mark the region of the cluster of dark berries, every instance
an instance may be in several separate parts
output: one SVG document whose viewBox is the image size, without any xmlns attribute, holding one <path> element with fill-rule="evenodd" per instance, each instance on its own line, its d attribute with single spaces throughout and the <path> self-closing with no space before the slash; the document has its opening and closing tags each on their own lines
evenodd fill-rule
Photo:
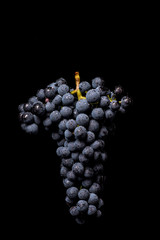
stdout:
<svg viewBox="0 0 160 240">
<path fill-rule="evenodd" d="M 57 145 L 56 153 L 61 160 L 60 170 L 60 174 L 63 180 L 63 184 L 66 189 L 66 196 L 65 200 L 69 208 L 69 212 L 75 219 L 77 223 L 82 224 L 91 218 L 99 217 L 102 215 L 104 202 L 103 198 L 104 182 L 105 175 L 104 164 L 107 159 L 106 144 L 106 140 L 111 133 L 115 130 L 115 119 L 118 113 L 125 113 L 132 100 L 128 96 L 124 96 L 122 86 L 116 86 L 113 92 L 105 87 L 105 82 L 99 77 L 94 78 L 90 83 L 86 81 L 80 82 L 79 73 L 76 73 L 76 90 L 71 89 L 67 84 L 66 80 L 61 78 L 49 85 L 44 89 L 38 90 L 37 94 L 29 99 L 27 103 L 19 105 L 19 117 L 22 129 L 28 133 L 33 134 L 37 134 L 40 127 L 43 127 L 51 133 L 52 139 L 56 141 Z"/>
</svg>

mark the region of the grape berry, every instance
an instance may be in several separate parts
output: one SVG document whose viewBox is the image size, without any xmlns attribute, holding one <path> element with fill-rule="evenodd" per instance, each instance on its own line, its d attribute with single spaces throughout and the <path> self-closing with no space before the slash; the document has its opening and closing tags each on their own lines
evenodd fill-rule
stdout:
<svg viewBox="0 0 160 240">
<path fill-rule="evenodd" d="M 124 89 L 120 86 L 116 86 L 113 92 L 104 86 L 106 82 L 98 77 L 93 79 L 91 83 L 84 81 L 80 83 L 79 73 L 77 71 L 75 75 L 76 83 L 76 89 L 74 90 L 69 87 L 66 80 L 61 78 L 52 83 L 45 88 L 38 90 L 36 96 L 31 97 L 26 104 L 20 104 L 18 108 L 21 127 L 26 133 L 33 134 L 37 134 L 42 125 L 51 135 L 52 139 L 57 142 L 57 147 L 56 154 L 61 160 L 60 173 L 66 193 L 65 201 L 69 208 L 69 212 L 78 224 L 83 224 L 91 218 L 98 218 L 102 216 L 104 203 L 103 198 L 103 189 L 105 174 L 104 164 L 107 160 L 108 156 L 105 149 L 106 145 L 106 140 L 112 133 L 115 130 L 114 123 L 115 118 L 121 113 L 125 113 L 131 103 L 131 99 L 127 96 L 123 96 Z"/>
</svg>

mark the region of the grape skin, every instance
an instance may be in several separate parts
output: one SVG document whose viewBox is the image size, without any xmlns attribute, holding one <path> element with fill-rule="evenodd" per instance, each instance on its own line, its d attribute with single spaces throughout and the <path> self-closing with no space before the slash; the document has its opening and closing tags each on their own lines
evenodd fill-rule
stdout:
<svg viewBox="0 0 160 240">
<path fill-rule="evenodd" d="M 84 165 L 83 167 L 82 163 L 77 163 L 79 162 L 75 163 L 72 167 L 72 171 L 77 175 L 82 175 L 84 171 Z"/>
<path fill-rule="evenodd" d="M 78 206 L 74 206 L 72 207 L 71 207 L 69 211 L 72 216 L 74 216 L 74 217 L 79 215 L 79 207 Z"/>
<path fill-rule="evenodd" d="M 60 95 L 56 95 L 52 102 L 56 105 L 60 105 L 62 101 L 62 96 Z"/>
<path fill-rule="evenodd" d="M 74 187 L 71 187 L 67 189 L 66 193 L 69 198 L 72 199 L 76 198 L 78 194 L 78 188 Z"/>
<path fill-rule="evenodd" d="M 74 102 L 74 96 L 72 94 L 68 93 L 67 93 L 63 95 L 62 100 L 63 105 L 67 106 L 70 105 Z"/>
<path fill-rule="evenodd" d="M 33 123 L 33 124 L 26 126 L 25 131 L 28 133 L 33 134 L 37 134 L 38 132 L 38 128 L 37 124 Z"/>
<path fill-rule="evenodd" d="M 91 203 L 88 207 L 88 211 L 87 214 L 90 215 L 94 215 L 97 211 L 97 209 L 95 205 L 91 205 Z"/>
<path fill-rule="evenodd" d="M 98 86 L 103 87 L 104 85 L 104 80 L 103 80 L 99 77 L 95 77 L 97 78 L 92 79 L 92 87 L 95 88 L 100 87 Z"/>
<path fill-rule="evenodd" d="M 92 147 L 88 146 L 87 146 L 83 149 L 82 154 L 84 154 L 86 157 L 91 158 L 92 158 L 94 154 L 94 151 Z"/>
<path fill-rule="evenodd" d="M 78 193 L 78 195 L 79 199 L 83 200 L 87 200 L 89 197 L 89 191 L 86 189 L 81 189 Z"/>
<path fill-rule="evenodd" d="M 105 108 L 106 108 L 110 105 L 110 101 L 107 96 L 101 96 L 100 103 L 100 107 Z"/>
<path fill-rule="evenodd" d="M 50 114 L 50 118 L 52 122 L 56 123 L 60 121 L 61 119 L 61 115 L 59 111 L 56 110 L 54 111 Z"/>
<path fill-rule="evenodd" d="M 67 121 L 66 124 L 66 128 L 71 131 L 73 131 L 76 127 L 77 125 L 75 120 L 73 119 L 71 119 Z"/>
<path fill-rule="evenodd" d="M 83 81 L 79 84 L 79 88 L 82 93 L 82 94 L 89 90 L 91 88 L 91 84 L 90 83 L 86 81 Z"/>
<path fill-rule="evenodd" d="M 79 200 L 77 203 L 78 208 L 79 206 L 79 211 L 82 212 L 84 212 L 88 210 L 88 204 L 86 200 Z"/>
<path fill-rule="evenodd" d="M 94 142 L 96 137 L 95 138 L 95 134 L 93 132 L 89 131 L 87 133 L 86 143 L 90 144 Z"/>
<path fill-rule="evenodd" d="M 34 114 L 38 116 L 42 116 L 45 112 L 45 107 L 43 103 L 39 102 L 35 102 L 32 107 L 32 110 L 33 114 Z"/>
<path fill-rule="evenodd" d="M 76 106 L 76 110 L 77 108 L 78 113 L 84 113 L 89 111 L 90 110 L 90 106 L 87 100 L 86 99 L 82 99 L 78 101 L 77 100 Z"/>
<path fill-rule="evenodd" d="M 87 135 L 87 131 L 85 127 L 81 126 L 79 126 L 75 128 L 74 133 L 76 139 L 85 139 Z"/>
<path fill-rule="evenodd" d="M 67 119 L 69 119 L 71 117 L 72 113 L 72 109 L 69 107 L 65 106 L 61 108 L 63 109 L 60 110 L 60 112 L 62 116 L 63 117 Z"/>
<path fill-rule="evenodd" d="M 56 92 L 56 88 L 52 87 L 47 87 L 44 91 L 45 97 L 48 98 L 53 98 L 54 97 Z"/>
<path fill-rule="evenodd" d="M 31 103 L 27 103 L 23 105 L 23 110 L 26 112 L 30 112 L 32 109 L 32 104 Z"/>
<path fill-rule="evenodd" d="M 78 125 L 83 126 L 87 126 L 89 122 L 89 118 L 88 115 L 87 115 L 83 113 L 79 114 L 78 114 L 76 118 L 76 121 Z"/>
<path fill-rule="evenodd" d="M 69 86 L 65 84 L 63 84 L 59 86 L 58 91 L 59 95 L 63 96 L 64 95 L 69 92 Z"/>
<path fill-rule="evenodd" d="M 99 122 L 93 119 L 91 119 L 89 123 L 88 130 L 92 132 L 97 133 L 99 130 L 100 125 Z"/>
<path fill-rule="evenodd" d="M 91 115 L 92 113 L 92 117 L 96 120 L 102 120 L 104 116 L 104 110 L 103 112 L 102 108 L 95 108 L 94 110 L 93 108 Z"/>
<path fill-rule="evenodd" d="M 89 162 L 89 160 L 84 154 L 80 153 L 79 156 L 79 160 L 83 165 Z"/>
<path fill-rule="evenodd" d="M 24 114 L 23 112 L 22 118 L 24 123 L 28 123 L 26 124 L 32 123 L 34 118 L 32 113 L 30 112 L 25 112 Z"/>
<path fill-rule="evenodd" d="M 86 95 L 86 100 L 87 98 L 88 103 L 95 103 L 99 101 L 100 100 L 100 96 L 99 92 L 94 89 L 92 89 L 88 91 Z"/>
<path fill-rule="evenodd" d="M 69 188 L 74 186 L 74 183 L 70 180 L 68 178 L 64 178 L 63 180 L 63 184 L 65 188 Z"/>
<path fill-rule="evenodd" d="M 54 101 L 50 102 L 47 102 L 45 106 L 46 111 L 49 112 L 53 112 L 51 111 L 55 110 L 55 104 L 52 102 Z"/>
<path fill-rule="evenodd" d="M 97 194 L 93 193 L 90 193 L 89 200 L 88 198 L 88 203 L 94 205 L 98 203 L 98 199 L 99 199 Z"/>
</svg>

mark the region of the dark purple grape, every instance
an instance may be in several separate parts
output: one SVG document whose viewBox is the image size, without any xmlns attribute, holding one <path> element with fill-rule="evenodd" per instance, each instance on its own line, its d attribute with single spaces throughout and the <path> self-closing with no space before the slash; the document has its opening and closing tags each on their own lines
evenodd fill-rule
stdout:
<svg viewBox="0 0 160 240">
<path fill-rule="evenodd" d="M 123 88 L 120 86 L 116 86 L 114 92 L 115 95 L 117 96 L 121 96 L 123 92 Z"/>
<path fill-rule="evenodd" d="M 32 111 L 35 115 L 42 116 L 45 112 L 45 107 L 43 103 L 39 102 L 34 104 L 33 103 Z"/>
<path fill-rule="evenodd" d="M 31 111 L 32 107 L 32 104 L 31 103 L 28 103 L 24 104 L 24 108 L 23 106 L 24 111 L 28 112 Z"/>
<path fill-rule="evenodd" d="M 56 88 L 52 87 L 47 87 L 44 91 L 46 97 L 48 98 L 52 98 L 53 99 L 56 93 Z"/>
<path fill-rule="evenodd" d="M 34 118 L 32 113 L 30 112 L 27 112 L 23 113 L 22 119 L 23 117 L 23 122 L 28 124 L 33 122 L 33 120 Z"/>
</svg>

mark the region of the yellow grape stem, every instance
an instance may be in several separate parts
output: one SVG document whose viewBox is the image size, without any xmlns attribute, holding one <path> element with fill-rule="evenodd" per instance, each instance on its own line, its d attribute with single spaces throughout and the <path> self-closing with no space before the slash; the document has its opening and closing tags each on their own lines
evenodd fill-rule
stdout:
<svg viewBox="0 0 160 240">
<path fill-rule="evenodd" d="M 110 102 L 113 102 L 111 101 L 116 100 L 116 98 L 113 99 L 109 97 L 109 95 L 106 96 L 109 98 Z M 117 101 L 120 103 L 121 103 L 121 101 Z"/>
<path fill-rule="evenodd" d="M 86 99 L 86 97 L 83 97 L 79 88 L 77 91 L 77 94 L 78 100 L 82 99 Z"/>
<path fill-rule="evenodd" d="M 79 72 L 76 72 L 75 75 L 76 89 L 71 92 L 71 94 L 73 94 L 77 93 L 78 100 L 82 99 L 86 99 L 86 97 L 83 97 L 81 92 L 79 88 L 80 79 Z"/>
<path fill-rule="evenodd" d="M 73 94 L 74 94 L 78 91 L 76 90 L 74 90 L 70 93 Z"/>
<path fill-rule="evenodd" d="M 111 99 L 109 95 L 106 96 L 109 98 L 110 102 L 114 101 L 113 100 L 112 97 Z M 116 100 L 115 98 L 114 100 Z"/>
</svg>

